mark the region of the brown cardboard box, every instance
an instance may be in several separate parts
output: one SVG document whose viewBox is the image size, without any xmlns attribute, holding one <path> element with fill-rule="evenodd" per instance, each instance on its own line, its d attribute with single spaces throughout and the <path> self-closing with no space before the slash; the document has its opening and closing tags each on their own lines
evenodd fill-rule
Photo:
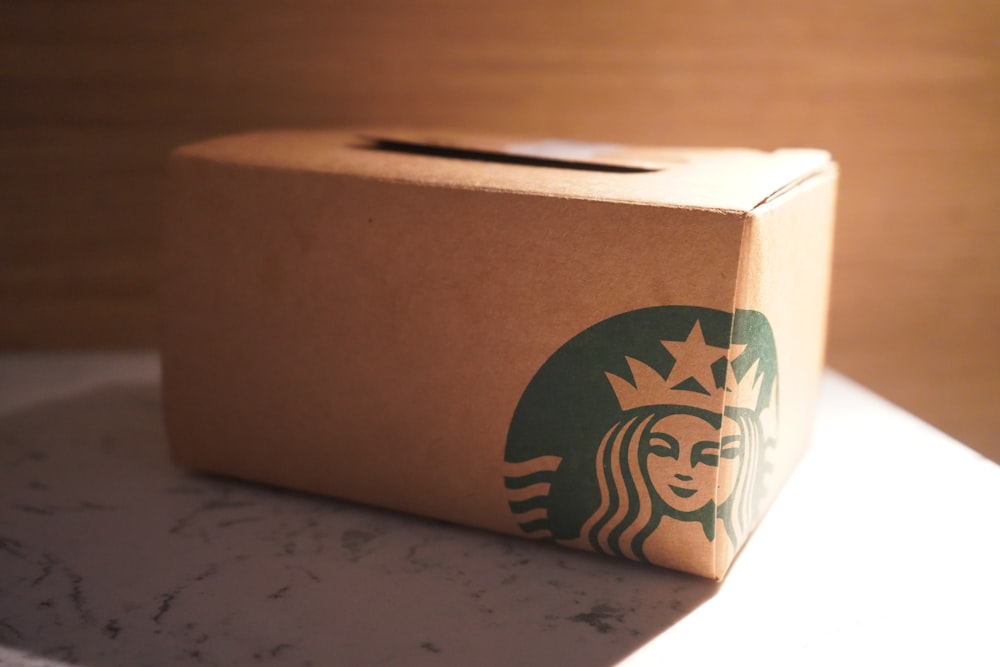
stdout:
<svg viewBox="0 0 1000 667">
<path fill-rule="evenodd" d="M 182 148 L 172 158 L 165 248 L 163 375 L 166 419 L 173 455 L 182 466 L 310 491 L 659 564 L 719 579 L 804 451 L 823 358 L 836 171 L 827 153 L 815 150 L 646 149 L 557 141 L 507 141 L 483 137 L 405 132 L 284 131 L 224 138 Z"/>
</svg>

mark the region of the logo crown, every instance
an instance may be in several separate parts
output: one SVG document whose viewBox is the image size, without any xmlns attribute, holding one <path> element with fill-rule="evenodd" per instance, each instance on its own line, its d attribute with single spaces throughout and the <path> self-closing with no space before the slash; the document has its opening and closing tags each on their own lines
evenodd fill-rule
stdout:
<svg viewBox="0 0 1000 667">
<path fill-rule="evenodd" d="M 696 321 L 685 341 L 660 341 L 675 360 L 669 375 L 665 378 L 647 364 L 631 357 L 625 357 L 632 375 L 632 382 L 611 373 L 605 374 L 623 410 L 655 405 L 683 405 L 721 412 L 726 406 L 756 409 L 763 377 L 759 370 L 759 360 L 755 360 L 739 380 L 735 376 L 731 360 L 741 355 L 747 345 L 730 345 L 728 349 L 711 346 L 705 343 L 700 321 Z M 721 359 L 725 359 L 726 377 L 723 387 L 717 386 L 712 366 Z"/>
</svg>

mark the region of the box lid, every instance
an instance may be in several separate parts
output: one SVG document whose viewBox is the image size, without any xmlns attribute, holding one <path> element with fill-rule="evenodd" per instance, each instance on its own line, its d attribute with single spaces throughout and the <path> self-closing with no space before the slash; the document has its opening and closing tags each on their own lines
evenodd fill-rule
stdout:
<svg viewBox="0 0 1000 667">
<path fill-rule="evenodd" d="M 642 147 L 552 139 L 524 140 L 451 132 L 376 128 L 332 130 L 274 130 L 218 138 L 177 149 L 175 157 L 247 166 L 356 176 L 386 181 L 448 187 L 685 208 L 748 212 L 787 188 L 833 165 L 828 152 L 815 149 L 782 149 L 771 152 L 749 149 L 677 148 Z"/>
</svg>

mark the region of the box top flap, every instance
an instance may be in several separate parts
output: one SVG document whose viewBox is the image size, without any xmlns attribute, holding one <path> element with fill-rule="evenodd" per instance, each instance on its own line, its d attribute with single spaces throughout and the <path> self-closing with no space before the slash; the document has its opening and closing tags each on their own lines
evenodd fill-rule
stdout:
<svg viewBox="0 0 1000 667">
<path fill-rule="evenodd" d="M 526 140 L 447 131 L 380 129 L 349 130 L 274 130 L 213 139 L 177 149 L 174 156 L 239 165 L 360 176 L 379 180 L 469 189 L 476 189 L 685 208 L 747 212 L 813 174 L 832 167 L 828 152 L 814 149 L 784 149 L 771 152 L 748 149 L 679 148 L 643 147 L 556 139 Z"/>
</svg>

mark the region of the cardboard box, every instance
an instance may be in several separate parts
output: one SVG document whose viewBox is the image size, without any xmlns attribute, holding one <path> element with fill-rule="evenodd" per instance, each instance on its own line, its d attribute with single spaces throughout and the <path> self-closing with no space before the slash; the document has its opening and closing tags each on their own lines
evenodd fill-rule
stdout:
<svg viewBox="0 0 1000 667">
<path fill-rule="evenodd" d="M 836 172 L 826 152 L 639 148 L 560 141 L 514 141 L 472 136 L 407 132 L 283 131 L 224 138 L 178 149 L 172 158 L 165 246 L 163 377 L 166 421 L 173 454 L 180 466 L 309 491 L 658 564 L 720 580 L 807 444 L 823 358 Z"/>
</svg>

